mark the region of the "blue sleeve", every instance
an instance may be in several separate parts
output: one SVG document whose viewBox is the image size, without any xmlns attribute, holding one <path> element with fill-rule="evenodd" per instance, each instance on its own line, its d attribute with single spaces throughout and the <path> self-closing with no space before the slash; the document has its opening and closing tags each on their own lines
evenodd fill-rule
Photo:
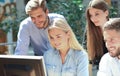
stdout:
<svg viewBox="0 0 120 76">
<path fill-rule="evenodd" d="M 88 67 L 89 63 L 88 60 L 88 56 L 86 52 L 82 52 L 84 53 L 81 55 L 79 55 L 78 65 L 77 72 L 77 76 L 89 76 L 89 71 Z"/>
<path fill-rule="evenodd" d="M 27 26 L 29 24 L 24 24 L 24 23 L 23 21 L 20 25 L 19 31 L 18 34 L 17 47 L 16 45 L 15 53 L 13 54 L 18 55 L 27 55 L 27 52 L 29 47 L 30 41 L 29 30 Z"/>
</svg>

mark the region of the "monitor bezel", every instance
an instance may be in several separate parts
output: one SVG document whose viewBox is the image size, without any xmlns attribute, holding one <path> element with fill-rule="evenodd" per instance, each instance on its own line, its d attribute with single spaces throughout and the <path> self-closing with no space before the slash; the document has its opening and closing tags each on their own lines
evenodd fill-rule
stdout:
<svg viewBox="0 0 120 76">
<path fill-rule="evenodd" d="M 43 56 L 30 56 L 16 55 L 0 55 L 0 65 L 1 69 L 0 70 L 0 74 L 3 76 L 9 76 L 5 74 L 5 72 L 6 70 L 4 65 L 12 65 L 10 64 L 14 65 L 12 64 L 19 65 L 28 65 L 34 68 L 35 75 L 33 76 L 41 76 L 39 75 L 44 76 L 46 76 L 46 71 L 45 67 L 44 60 Z"/>
</svg>

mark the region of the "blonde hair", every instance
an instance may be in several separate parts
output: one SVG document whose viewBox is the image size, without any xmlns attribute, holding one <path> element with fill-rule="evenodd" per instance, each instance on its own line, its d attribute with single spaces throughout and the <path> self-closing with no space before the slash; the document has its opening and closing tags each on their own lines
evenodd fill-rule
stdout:
<svg viewBox="0 0 120 76">
<path fill-rule="evenodd" d="M 25 8 L 26 14 L 30 14 L 28 13 L 33 10 L 38 8 L 42 8 L 44 12 L 45 11 L 47 10 L 46 1 L 47 0 L 29 0 Z"/>
<path fill-rule="evenodd" d="M 70 48 L 77 50 L 84 50 L 82 46 L 81 46 L 76 38 L 76 37 L 71 28 L 67 22 L 65 18 L 54 18 L 51 22 L 51 24 L 48 29 L 48 33 L 51 29 L 55 28 L 63 30 L 64 32 L 68 32 L 69 30 L 70 34 L 70 37 L 69 42 Z M 48 36 L 50 39 L 49 35 Z M 53 45 L 52 44 L 52 46 L 53 46 Z"/>
</svg>

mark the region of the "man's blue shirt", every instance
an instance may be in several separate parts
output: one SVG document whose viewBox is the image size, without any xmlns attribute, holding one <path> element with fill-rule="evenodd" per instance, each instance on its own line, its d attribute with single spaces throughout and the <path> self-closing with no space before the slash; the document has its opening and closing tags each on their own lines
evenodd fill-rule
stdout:
<svg viewBox="0 0 120 76">
<path fill-rule="evenodd" d="M 49 49 L 51 49 L 51 46 L 48 39 L 47 30 L 49 28 L 42 29 L 38 29 L 34 23 L 32 21 L 30 17 L 27 18 L 21 22 L 19 29 L 18 36 L 17 45 L 15 50 L 15 54 L 18 55 L 27 55 L 29 50 L 29 48 L 30 44 L 32 48 L 33 47 L 34 54 L 37 55 L 41 55 L 39 56 L 43 55 L 43 53 Z M 56 17 L 63 17 L 63 16 L 58 14 L 52 13 L 50 14 L 48 14 L 49 19 L 50 21 L 48 22 L 51 22 L 52 19 Z"/>
</svg>

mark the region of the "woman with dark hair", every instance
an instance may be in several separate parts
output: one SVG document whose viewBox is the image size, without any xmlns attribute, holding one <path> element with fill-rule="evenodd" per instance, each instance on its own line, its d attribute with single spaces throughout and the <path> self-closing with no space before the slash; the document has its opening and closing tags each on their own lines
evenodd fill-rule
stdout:
<svg viewBox="0 0 120 76">
<path fill-rule="evenodd" d="M 87 23 L 87 49 L 89 53 L 91 61 L 92 59 L 94 64 L 98 64 L 100 59 L 103 54 L 107 52 L 107 50 L 104 45 L 102 30 L 102 28 L 105 22 L 107 22 L 109 19 L 108 14 L 109 16 L 108 7 L 107 3 L 103 0 L 94 0 L 90 1 L 89 5 L 86 11 Z"/>
<path fill-rule="evenodd" d="M 86 29 L 87 33 L 86 37 L 87 35 L 87 50 L 89 55 L 90 63 L 94 65 L 97 65 L 98 68 L 99 62 L 100 60 L 104 53 L 105 54 L 107 52 L 108 52 L 105 46 L 105 44 L 103 38 L 102 30 L 104 23 L 106 23 L 109 19 L 109 11 L 108 4 L 103 0 L 91 0 L 89 3 L 89 4 L 86 10 L 87 25 Z"/>
</svg>

